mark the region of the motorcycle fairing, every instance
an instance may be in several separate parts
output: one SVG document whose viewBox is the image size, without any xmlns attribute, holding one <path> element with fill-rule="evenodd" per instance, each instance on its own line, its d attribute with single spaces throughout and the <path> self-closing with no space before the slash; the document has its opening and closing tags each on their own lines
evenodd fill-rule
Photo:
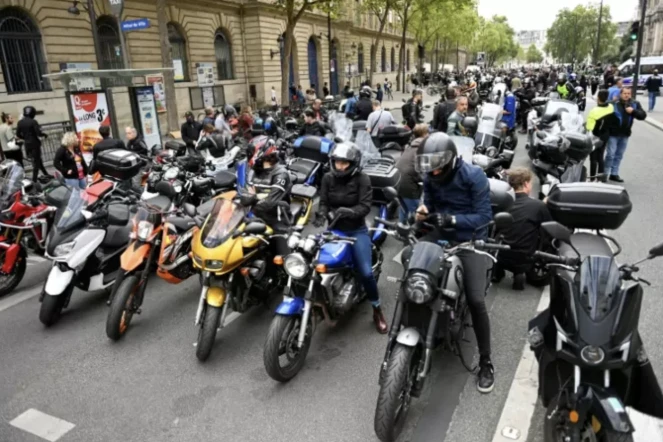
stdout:
<svg viewBox="0 0 663 442">
<path fill-rule="evenodd" d="M 301 315 L 303 311 L 305 302 L 304 298 L 298 297 L 292 297 L 284 296 L 283 300 L 277 308 L 275 313 L 278 314 L 288 316 Z"/>
<path fill-rule="evenodd" d="M 66 289 L 74 277 L 74 270 L 62 270 L 59 263 L 54 263 L 48 276 L 44 289 L 46 296 L 57 296 L 62 294 Z"/>
<path fill-rule="evenodd" d="M 408 273 L 417 270 L 423 271 L 431 275 L 435 278 L 439 278 L 442 272 L 441 263 L 441 258 L 444 254 L 444 250 L 440 245 L 430 242 L 418 242 L 413 247 L 405 249 L 402 255 L 403 266 L 407 269 Z"/>
<path fill-rule="evenodd" d="M 338 242 L 332 242 L 326 243 L 321 246 L 319 255 L 317 261 L 318 264 L 323 264 L 333 268 L 344 267 L 349 267 L 353 265 L 352 243 L 340 241 Z M 343 232 L 332 232 L 341 236 Z"/>
<path fill-rule="evenodd" d="M 5 260 L 2 266 L 2 272 L 6 274 L 11 273 L 19 257 L 19 254 L 21 250 L 21 246 L 17 244 L 12 244 L 0 243 L 0 248 L 5 249 Z"/>
</svg>

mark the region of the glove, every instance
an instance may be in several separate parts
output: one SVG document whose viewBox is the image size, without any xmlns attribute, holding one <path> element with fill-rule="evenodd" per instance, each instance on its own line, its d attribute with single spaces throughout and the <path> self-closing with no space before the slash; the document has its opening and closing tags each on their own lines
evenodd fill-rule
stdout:
<svg viewBox="0 0 663 442">
<path fill-rule="evenodd" d="M 258 201 L 258 199 L 256 195 L 241 195 L 239 199 L 240 200 L 240 204 L 245 207 L 252 206 Z"/>
<path fill-rule="evenodd" d="M 355 215 L 355 211 L 349 208 L 345 207 L 342 207 L 336 210 L 336 216 L 348 217 L 352 217 Z"/>
<path fill-rule="evenodd" d="M 447 228 L 452 226 L 453 224 L 453 219 L 451 215 L 438 213 L 439 214 L 436 214 L 433 220 L 433 224 L 434 224 L 439 228 Z"/>
<path fill-rule="evenodd" d="M 325 225 L 326 221 L 324 214 L 320 213 L 317 213 L 314 221 L 313 224 L 314 227 L 319 228 L 323 227 Z"/>
</svg>

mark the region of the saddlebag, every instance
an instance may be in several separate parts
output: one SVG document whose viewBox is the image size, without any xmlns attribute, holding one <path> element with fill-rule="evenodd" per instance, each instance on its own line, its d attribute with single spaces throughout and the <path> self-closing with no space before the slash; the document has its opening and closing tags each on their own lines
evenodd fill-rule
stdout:
<svg viewBox="0 0 663 442">
<path fill-rule="evenodd" d="M 138 154 L 122 149 L 113 149 L 100 152 L 94 162 L 95 168 L 101 175 L 122 181 L 131 179 L 138 174 L 144 163 Z"/>
<path fill-rule="evenodd" d="M 383 189 L 387 187 L 393 187 L 397 189 L 401 177 L 400 172 L 395 166 L 394 161 L 389 158 L 379 158 L 375 159 L 371 159 L 363 166 L 362 171 L 367 174 L 370 178 L 373 191 L 373 203 L 387 203 L 388 201 L 384 194 Z"/>
</svg>

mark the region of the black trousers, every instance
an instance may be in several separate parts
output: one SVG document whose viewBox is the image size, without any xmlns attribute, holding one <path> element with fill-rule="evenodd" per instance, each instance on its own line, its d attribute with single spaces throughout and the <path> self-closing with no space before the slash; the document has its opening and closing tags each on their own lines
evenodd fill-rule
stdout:
<svg viewBox="0 0 663 442">
<path fill-rule="evenodd" d="M 28 152 L 31 158 L 33 171 L 33 182 L 37 182 L 39 173 L 40 169 L 44 175 L 48 175 L 48 172 L 45 167 L 42 160 L 41 152 L 41 148 L 33 148 Z"/>
<path fill-rule="evenodd" d="M 606 145 L 603 146 L 594 150 L 590 155 L 590 176 L 594 176 L 604 173 L 604 161 L 605 155 Z"/>
</svg>

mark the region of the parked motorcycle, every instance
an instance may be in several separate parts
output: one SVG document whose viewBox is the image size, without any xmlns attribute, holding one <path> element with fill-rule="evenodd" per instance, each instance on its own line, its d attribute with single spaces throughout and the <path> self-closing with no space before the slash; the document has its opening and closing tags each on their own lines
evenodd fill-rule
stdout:
<svg viewBox="0 0 663 442">
<path fill-rule="evenodd" d="M 333 227 L 340 217 L 337 217 L 330 221 L 328 231 L 302 238 L 301 229 L 294 229 L 288 239 L 288 246 L 293 252 L 283 258 L 282 265 L 288 276 L 288 281 L 283 293 L 284 297 L 283 302 L 278 306 L 267 335 L 263 355 L 265 369 L 271 378 L 280 382 L 288 382 L 303 368 L 313 335 L 318 324 L 323 321 L 333 325 L 356 305 L 365 299 L 365 294 L 356 272 L 352 251 L 353 238 L 349 238 L 334 232 Z M 379 248 L 373 245 L 372 255 L 373 272 L 377 280 L 380 276 L 383 257 Z"/>
</svg>

